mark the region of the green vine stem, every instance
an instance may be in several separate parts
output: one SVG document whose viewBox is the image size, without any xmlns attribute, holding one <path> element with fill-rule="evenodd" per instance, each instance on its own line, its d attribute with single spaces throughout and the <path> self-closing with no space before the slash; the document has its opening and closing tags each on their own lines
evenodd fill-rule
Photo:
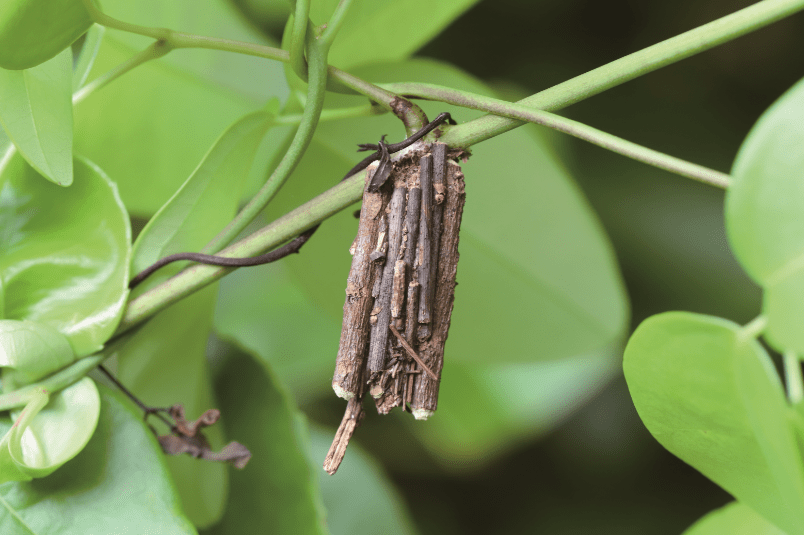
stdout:
<svg viewBox="0 0 804 535">
<path fill-rule="evenodd" d="M 91 0 L 82 0 L 94 22 L 107 27 L 149 37 L 165 43 L 170 49 L 193 48 L 202 48 L 253 56 L 284 62 L 290 62 L 290 52 L 278 48 L 233 40 L 209 37 L 170 30 L 165 28 L 153 28 L 127 23 L 113 18 L 97 9 Z M 327 66 L 328 74 L 349 89 L 368 98 L 383 108 L 396 114 L 405 123 L 409 135 L 428 122 L 419 108 L 414 106 L 412 110 L 402 109 L 401 114 L 398 105 L 399 97 L 392 93 L 335 67 Z"/>
<path fill-rule="evenodd" d="M 322 110 L 319 119 L 319 123 L 324 122 L 342 120 L 351 118 L 362 117 L 387 113 L 387 111 L 376 105 L 369 103 L 351 107 L 326 109 Z M 292 125 L 301 123 L 303 114 L 296 114 L 280 115 L 275 118 L 274 122 L 278 125 Z"/>
<path fill-rule="evenodd" d="M 767 325 L 767 318 L 763 315 L 759 315 L 741 328 L 739 332 L 739 339 L 742 341 L 754 340 L 760 336 L 764 331 Z"/>
<path fill-rule="evenodd" d="M 165 40 L 158 40 L 148 47 L 117 66 L 89 82 L 73 93 L 72 100 L 73 106 L 84 100 L 87 96 L 138 66 L 148 61 L 159 58 L 169 53 L 172 48 Z"/>
<path fill-rule="evenodd" d="M 729 186 L 730 179 L 729 175 L 650 149 L 570 119 L 551 113 L 518 104 L 476 94 L 428 84 L 405 83 L 383 85 L 387 89 L 409 97 L 425 98 L 492 113 L 496 115 L 539 124 L 573 136 L 633 159 L 701 182 L 725 189 Z"/>
<path fill-rule="evenodd" d="M 318 40 L 319 44 L 328 48 L 331 46 L 337 34 L 345 21 L 345 16 L 353 0 L 340 0 L 328 22 L 324 31 Z"/>
<path fill-rule="evenodd" d="M 549 111 L 554 111 L 590 97 L 616 86 L 750 32 L 804 9 L 804 0 L 764 0 L 739 11 L 624 57 L 517 102 L 523 106 Z M 498 135 L 522 125 L 522 121 L 492 116 L 486 116 L 448 130 L 440 140 L 451 147 L 464 148 Z"/>
<path fill-rule="evenodd" d="M 261 189 L 241 210 L 236 217 L 200 252 L 212 255 L 229 243 L 266 207 L 286 181 L 301 159 L 312 139 L 323 107 L 326 88 L 328 47 L 315 42 L 313 35 L 308 33 L 308 44 L 307 48 L 309 60 L 307 99 L 300 124 L 287 151 L 278 165 Z"/>
<path fill-rule="evenodd" d="M 229 257 L 242 257 L 255 256 L 278 246 L 354 203 L 360 199 L 365 184 L 366 172 L 362 171 L 337 185 L 258 231 L 220 251 L 218 255 Z M 115 334 L 115 338 L 146 320 L 153 315 L 190 294 L 219 279 L 235 269 L 206 265 L 194 265 L 130 301 Z"/>
<path fill-rule="evenodd" d="M 288 49 L 289 53 L 289 64 L 298 77 L 306 81 L 308 68 L 304 54 L 304 50 L 309 23 L 309 12 L 310 4 L 309 0 L 291 0 L 292 7 L 294 10 L 294 17 Z"/>
<path fill-rule="evenodd" d="M 802 379 L 802 374 L 801 361 L 796 353 L 792 352 L 785 352 L 783 357 L 785 376 L 785 381 L 787 386 L 788 398 L 791 404 L 795 405 L 804 400 L 804 379 Z"/>
<path fill-rule="evenodd" d="M 51 393 L 61 390 L 81 379 L 105 359 L 107 354 L 95 354 L 81 359 L 52 375 L 36 383 L 31 384 L 14 391 L 6 393 L 0 395 L 0 412 L 23 406 L 44 390 Z"/>
</svg>

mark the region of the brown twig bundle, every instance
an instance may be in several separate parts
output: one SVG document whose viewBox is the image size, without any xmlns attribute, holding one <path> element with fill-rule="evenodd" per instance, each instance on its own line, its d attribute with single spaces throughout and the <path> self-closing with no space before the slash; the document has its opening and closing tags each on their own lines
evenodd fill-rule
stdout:
<svg viewBox="0 0 804 535">
<path fill-rule="evenodd" d="M 324 465 L 328 472 L 334 473 L 343 457 L 347 443 L 362 415 L 362 398 L 367 391 L 374 399 L 379 413 L 386 414 L 398 406 L 410 411 L 416 419 L 427 419 L 436 409 L 445 346 L 452 314 L 458 255 L 459 232 L 465 197 L 464 181 L 460 166 L 448 158 L 447 145 L 416 143 L 395 159 L 390 177 L 377 192 L 368 191 L 373 173 L 368 174 L 357 235 L 350 250 L 353 260 L 347 283 L 342 330 L 333 383 L 336 394 L 349 401 L 345 415 Z"/>
</svg>

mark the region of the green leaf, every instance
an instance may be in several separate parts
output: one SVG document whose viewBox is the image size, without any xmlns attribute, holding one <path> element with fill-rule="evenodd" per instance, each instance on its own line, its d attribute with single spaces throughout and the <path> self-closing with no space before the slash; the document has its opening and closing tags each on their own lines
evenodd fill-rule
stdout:
<svg viewBox="0 0 804 535">
<path fill-rule="evenodd" d="M 90 28 L 92 21 L 81 0 L 4 0 L 0 6 L 0 67 L 7 69 L 26 69 L 36 66 L 57 55 Z"/>
<path fill-rule="evenodd" d="M 374 63 L 402 61 L 407 58 L 438 34 L 455 19 L 475 4 L 479 0 L 454 0 L 447 2 L 434 2 L 426 0 L 397 0 L 393 2 L 366 1 L 354 3 L 347 13 L 345 21 L 336 38 L 329 56 L 329 62 L 339 68 L 350 69 L 356 66 Z M 310 17 L 315 24 L 324 24 L 329 20 L 339 0 L 312 1 Z"/>
<path fill-rule="evenodd" d="M 215 384 L 227 433 L 233 439 L 246 445 L 253 455 L 244 471 L 232 471 L 230 498 L 221 522 L 207 532 L 211 535 L 241 535 L 271 533 L 327 534 L 318 486 L 318 467 L 311 466 L 307 450 L 309 441 L 305 420 L 267 366 L 261 366 L 245 354 L 230 350 L 226 356 L 218 355 L 224 359 L 224 368 L 216 377 Z"/>
<path fill-rule="evenodd" d="M 76 55 L 77 57 L 74 63 L 73 72 L 72 87 L 73 91 L 80 89 L 84 84 L 93 66 L 99 50 L 105 31 L 105 27 L 98 25 L 93 25 L 86 33 L 84 39 L 73 44 L 75 50 L 80 44 L 80 48 Z"/>
<path fill-rule="evenodd" d="M 40 478 L 50 474 L 83 450 L 96 428 L 100 411 L 100 400 L 97 388 L 93 380 L 85 377 L 67 388 L 49 396 L 32 401 L 29 405 L 35 405 L 33 416 L 28 425 L 16 425 L 9 433 L 8 450 L 19 471 L 31 478 Z M 23 411 L 30 410 L 27 405 Z"/>
<path fill-rule="evenodd" d="M 473 157 L 463 166 L 467 184 L 467 197 L 462 227 L 454 313 L 446 357 L 477 362 L 527 362 L 565 358 L 610 348 L 620 343 L 628 323 L 628 304 L 612 248 L 591 207 L 535 128 L 523 127 L 473 147 Z M 279 216 L 335 183 L 361 157 L 354 145 L 376 140 L 386 132 L 393 142 L 402 137 L 399 121 L 389 115 L 320 124 L 312 145 L 294 175 L 269 208 L 269 216 Z M 357 222 L 348 208 L 325 222 L 301 253 L 287 259 L 291 271 L 316 305 L 338 322 L 342 316 L 345 282 L 351 261 L 348 251 L 356 232 Z M 355 70 L 356 75 L 372 81 L 420 80 L 488 94 L 488 87 L 453 67 L 432 61 L 420 60 Z M 424 108 L 431 118 L 445 108 L 438 103 L 425 103 Z M 458 122 L 477 116 L 477 112 L 455 111 Z M 352 102 L 344 96 L 332 102 L 347 105 Z"/>
<path fill-rule="evenodd" d="M 66 335 L 79 358 L 100 349 L 114 331 L 121 316 L 128 293 L 128 270 L 131 236 L 128 214 L 121 202 L 116 188 L 101 170 L 89 161 L 80 158 L 74 161 L 76 182 L 67 190 L 44 181 L 18 154 L 4 161 L 0 174 L 0 268 L 5 294 L 5 306 L 0 315 L 8 319 L 29 320 L 50 325 Z"/>
<path fill-rule="evenodd" d="M 0 368 L 4 367 L 13 368 L 13 384 L 9 384 L 9 370 L 3 370 L 3 386 L 5 391 L 10 391 L 18 385 L 29 384 L 69 364 L 75 360 L 75 356 L 67 338 L 53 327 L 29 321 L 0 320 Z"/>
<path fill-rule="evenodd" d="M 263 111 L 248 114 L 235 122 L 215 143 L 193 173 L 173 196 L 150 220 L 138 238 L 133 248 L 132 271 L 137 273 L 168 254 L 198 250 L 221 230 L 234 214 L 245 182 L 259 144 L 272 123 L 273 115 Z"/>
<path fill-rule="evenodd" d="M 416 533 L 412 520 L 402 497 L 377 462 L 354 442 L 350 443 L 348 452 L 340 468 L 335 476 L 330 476 L 320 468 L 335 433 L 335 429 L 327 430 L 316 427 L 311 430 L 312 449 L 312 462 L 319 470 L 319 474 L 322 497 L 327 511 L 327 525 L 332 535 L 345 535 L 369 533 L 381 533 L 385 535 L 412 535 Z"/>
<path fill-rule="evenodd" d="M 330 387 L 340 332 L 340 322 L 319 310 L 287 270 L 287 264 L 284 260 L 277 263 L 237 270 L 223 279 L 215 312 L 215 328 L 219 336 L 236 344 L 261 360 L 274 371 L 284 385 L 288 385 L 297 400 L 301 402 L 324 395 L 333 395 Z"/>
<path fill-rule="evenodd" d="M 733 502 L 719 509 L 710 512 L 685 531 L 682 535 L 786 535 L 783 531 L 770 523 L 750 508 L 738 502 Z"/>
<path fill-rule="evenodd" d="M 206 348 L 211 326 L 216 289 L 214 285 L 193 294 L 155 316 L 118 351 L 117 374 L 118 379 L 146 403 L 152 406 L 166 407 L 183 403 L 188 418 L 195 419 L 207 410 L 218 406 L 214 399 L 206 358 Z M 222 517 L 228 490 L 228 478 L 224 464 L 202 461 L 185 455 L 168 457 L 167 463 L 179 492 L 184 512 L 197 527 L 207 527 Z M 219 424 L 204 431 L 215 450 L 223 446 L 222 428 Z"/>
<path fill-rule="evenodd" d="M 748 274 L 764 288 L 763 309 L 768 322 L 766 332 L 769 342 L 780 351 L 792 350 L 804 354 L 804 330 L 800 327 L 804 321 L 804 302 L 801 298 L 804 285 L 804 225 L 800 214 L 804 211 L 804 152 L 800 149 L 804 141 L 804 80 L 800 80 L 764 113 L 744 141 L 736 158 L 732 172 L 734 183 L 727 191 L 725 213 L 728 239 L 736 257 Z"/>
<path fill-rule="evenodd" d="M 681 312 L 670 312 L 648 318 L 636 330 L 629 341 L 624 354 L 624 372 L 635 407 L 647 428 L 663 446 L 791 535 L 804 533 L 804 470 L 794 434 L 788 419 L 788 408 L 780 382 L 769 356 L 757 342 L 743 334 L 739 325 L 720 318 Z"/>
<path fill-rule="evenodd" d="M 163 454 L 151 431 L 144 425 L 140 412 L 117 393 L 101 387 L 101 408 L 97 429 L 83 451 L 47 478 L 28 483 L 12 483 L 0 486 L 0 531 L 5 535 L 109 535 L 123 533 L 156 533 L 167 535 L 188 535 L 196 532 L 181 512 L 179 500 L 166 468 Z M 12 423 L 4 417 L 0 422 L 0 433 L 7 431 Z"/>
<path fill-rule="evenodd" d="M 76 149 L 96 161 L 115 178 L 127 207 L 132 214 L 147 217 L 155 213 L 174 193 L 193 171 L 208 149 L 226 128 L 239 117 L 257 108 L 268 98 L 276 96 L 284 100 L 289 91 L 279 62 L 213 50 L 196 49 L 175 53 L 140 66 L 111 87 L 102 90 L 83 101 L 76 108 Z M 199 3 L 148 1 L 105 0 L 103 9 L 114 17 L 134 23 L 256 43 L 265 41 L 246 26 L 242 18 L 226 0 L 217 0 Z M 141 37 L 119 33 L 104 38 L 91 77 L 97 76 L 113 68 L 147 46 Z"/>
<path fill-rule="evenodd" d="M 0 119 L 8 135 L 31 166 L 49 180 L 61 186 L 70 186 L 73 181 L 73 154 L 72 77 L 72 54 L 69 48 L 55 57 L 39 66 L 23 70 L 0 70 Z"/>
<path fill-rule="evenodd" d="M 423 427 L 420 422 L 410 422 L 409 430 L 444 468 L 453 471 L 478 470 L 526 440 L 545 433 L 562 422 L 604 387 L 619 369 L 618 350 L 552 362 L 512 363 L 466 363 L 447 355 L 436 415 Z M 330 387 L 340 332 L 340 322 L 323 313 L 312 297 L 307 295 L 290 273 L 286 261 L 275 264 L 240 270 L 223 279 L 215 316 L 215 331 L 223 338 L 237 344 L 271 367 L 300 403 L 334 395 Z M 466 404 L 465 399 L 474 399 L 472 404 Z"/>
<path fill-rule="evenodd" d="M 167 2 L 160 0 L 140 0 L 136 2 L 125 0 L 103 0 L 103 10 L 110 15 L 124 21 L 151 27 L 161 27 L 174 29 L 187 33 L 272 46 L 276 44 L 253 28 L 232 3 L 227 0 L 208 0 L 201 3 Z M 249 103 L 261 101 L 270 96 L 278 96 L 283 99 L 287 94 L 287 86 L 281 75 L 282 67 L 280 62 L 251 56 L 209 49 L 197 49 L 190 53 L 170 54 L 158 61 L 177 68 L 204 83 L 227 88 L 230 95 L 244 98 Z M 144 49 L 144 42 L 141 36 L 128 33 L 121 33 L 114 37 L 133 51 Z M 215 110 L 203 110 L 207 114 Z"/>
</svg>

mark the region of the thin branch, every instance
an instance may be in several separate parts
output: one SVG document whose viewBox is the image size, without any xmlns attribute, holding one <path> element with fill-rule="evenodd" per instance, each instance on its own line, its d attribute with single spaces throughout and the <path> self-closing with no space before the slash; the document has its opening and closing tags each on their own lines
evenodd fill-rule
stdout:
<svg viewBox="0 0 804 535">
<path fill-rule="evenodd" d="M 171 431 L 174 427 L 174 424 L 161 414 L 163 412 L 167 413 L 169 409 L 151 407 L 143 402 L 118 380 L 114 376 L 106 367 L 100 364 L 97 367 L 117 388 L 137 405 L 144 413 L 146 420 L 149 415 L 154 415 L 167 426 Z"/>
<path fill-rule="evenodd" d="M 72 97 L 73 106 L 79 103 L 96 90 L 100 89 L 121 76 L 138 66 L 148 61 L 159 58 L 169 53 L 172 47 L 162 40 L 158 40 L 148 47 L 85 85 L 75 92 Z"/>
<path fill-rule="evenodd" d="M 209 265 L 232 267 L 248 267 L 271 263 L 298 252 L 314 233 L 320 225 L 316 225 L 301 234 L 287 244 L 264 254 L 253 257 L 239 258 L 224 257 L 192 252 L 173 254 L 162 258 L 139 273 L 129 282 L 129 288 L 133 289 L 160 268 L 177 261 L 191 261 Z"/>
<path fill-rule="evenodd" d="M 325 30 L 318 41 L 322 46 L 330 47 L 333 42 L 345 19 L 345 16 L 353 0 L 340 0 L 328 22 Z"/>
<path fill-rule="evenodd" d="M 258 231 L 220 251 L 219 256 L 232 257 L 246 257 L 258 255 L 291 239 L 352 204 L 361 198 L 365 180 L 365 171 L 342 182 L 310 201 L 302 205 Z M 162 283 L 129 301 L 116 333 L 115 338 L 167 307 L 194 292 L 219 279 L 236 268 L 232 268 L 204 265 L 194 265 Z"/>
<path fill-rule="evenodd" d="M 307 31 L 311 31 L 309 17 L 310 0 L 292 0 L 291 3 L 294 10 L 294 19 L 288 48 L 289 52 L 289 61 L 290 65 L 297 76 L 306 81 L 307 79 L 307 63 L 304 54 L 304 50 Z"/>
<path fill-rule="evenodd" d="M 804 0 L 763 0 L 739 11 L 636 52 L 519 101 L 517 104 L 542 110 L 555 111 L 600 93 L 606 90 L 663 67 L 704 51 L 770 24 L 804 9 Z M 498 135 L 522 125 L 521 121 L 491 116 L 486 116 L 450 130 L 441 140 L 454 148 L 464 148 Z"/>
<path fill-rule="evenodd" d="M 309 80 L 307 91 L 307 101 L 299 127 L 287 151 L 276 168 L 263 186 L 257 193 L 240 211 L 237 215 L 201 252 L 208 254 L 215 253 L 228 244 L 267 206 L 287 180 L 300 161 L 312 139 L 323 107 L 326 89 L 327 71 L 327 50 L 316 45 L 312 36 L 308 34 Z"/>
<path fill-rule="evenodd" d="M 389 84 L 385 87 L 410 97 L 426 98 L 492 113 L 499 116 L 522 120 L 545 126 L 581 139 L 633 159 L 673 173 L 724 189 L 730 185 L 730 175 L 677 158 L 623 139 L 576 121 L 545 111 L 476 94 L 428 84 L 401 83 L 403 84 Z"/>
<path fill-rule="evenodd" d="M 105 359 L 105 355 L 92 355 L 81 359 L 56 373 L 38 382 L 24 387 L 17 390 L 0 395 L 0 411 L 5 411 L 25 405 L 37 391 L 44 389 L 51 393 L 61 390 L 81 379 L 92 369 Z"/>
<path fill-rule="evenodd" d="M 438 381 L 439 379 L 437 375 L 431 370 L 417 354 L 395 327 L 392 323 L 389 326 L 392 332 L 397 338 L 406 351 L 416 363 L 420 365 L 423 369 L 433 380 Z"/>
</svg>

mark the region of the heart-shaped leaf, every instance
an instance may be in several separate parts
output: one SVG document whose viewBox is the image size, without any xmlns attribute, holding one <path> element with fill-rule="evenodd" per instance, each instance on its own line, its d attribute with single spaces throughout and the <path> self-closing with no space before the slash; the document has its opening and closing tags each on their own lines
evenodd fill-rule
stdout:
<svg viewBox="0 0 804 535">
<path fill-rule="evenodd" d="M 626 347 L 623 366 L 630 393 L 640 417 L 654 437 L 668 450 L 700 471 L 744 503 L 791 535 L 804 534 L 804 468 L 793 430 L 788 419 L 788 410 L 781 384 L 769 356 L 755 340 L 742 333 L 740 326 L 724 319 L 683 312 L 670 312 L 648 318 L 635 331 Z"/>
<path fill-rule="evenodd" d="M 764 287 L 763 312 L 767 319 L 766 335 L 769 342 L 780 351 L 792 350 L 804 354 L 804 284 L 804 151 L 804 80 L 800 80 L 764 113 L 744 141 L 736 158 L 732 172 L 734 183 L 727 191 L 725 214 L 728 239 L 737 259 L 752 278 Z"/>
<path fill-rule="evenodd" d="M 783 531 L 769 522 L 750 508 L 738 502 L 733 502 L 706 515 L 685 531 L 682 535 L 787 535 Z"/>
<path fill-rule="evenodd" d="M 0 456 L 8 455 L 16 466 L 19 477 L 12 476 L 14 480 L 27 480 L 47 476 L 79 453 L 91 438 L 97 424 L 100 407 L 100 400 L 96 385 L 92 379 L 85 377 L 74 384 L 50 396 L 45 392 L 31 400 L 20 413 L 11 415 L 18 420 L 0 443 Z M 0 466 L 9 464 L 4 461 L 0 461 Z"/>
<path fill-rule="evenodd" d="M 93 23 L 81 0 L 4 0 L 0 5 L 0 67 L 7 69 L 26 69 L 37 65 L 53 57 L 66 48 L 86 31 Z"/>
<path fill-rule="evenodd" d="M 73 150 L 72 65 L 72 51 L 66 48 L 62 53 L 39 66 L 23 70 L 10 70 L 0 69 L 0 120 L 8 135 L 25 158 L 36 170 L 53 183 L 67 187 L 73 183 Z"/>
<path fill-rule="evenodd" d="M 0 316 L 10 319 L 29 320 L 50 325 L 66 335 L 79 358 L 100 349 L 117 327 L 128 293 L 128 270 L 131 236 L 129 218 L 114 185 L 102 171 L 90 162 L 81 158 L 74 160 L 76 182 L 67 190 L 42 180 L 38 173 L 17 154 L 5 161 L 0 173 L 0 274 L 4 285 L 4 308 Z"/>
<path fill-rule="evenodd" d="M 0 368 L 4 368 L 3 373 L 3 387 L 5 391 L 11 391 L 18 385 L 29 384 L 67 365 L 75 360 L 75 356 L 67 338 L 53 327 L 29 321 L 0 320 Z M 9 373 L 9 368 L 13 370 L 13 375 Z"/>
<path fill-rule="evenodd" d="M 96 431 L 82 452 L 48 477 L 34 482 L 21 482 L 0 486 L 0 531 L 5 535 L 109 535 L 123 533 L 157 533 L 167 535 L 191 535 L 197 532 L 182 513 L 179 499 L 165 465 L 164 456 L 154 436 L 144 423 L 138 409 L 116 392 L 100 386 L 102 403 Z M 0 418 L 0 434 L 11 429 L 11 422 L 6 418 Z"/>
</svg>

